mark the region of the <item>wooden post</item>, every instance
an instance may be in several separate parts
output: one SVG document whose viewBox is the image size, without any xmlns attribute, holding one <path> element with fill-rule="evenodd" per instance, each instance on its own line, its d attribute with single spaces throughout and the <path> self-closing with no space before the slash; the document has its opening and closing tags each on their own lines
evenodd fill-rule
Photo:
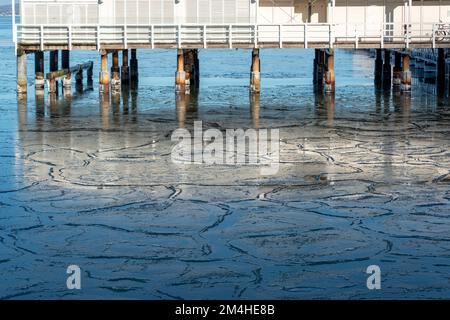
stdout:
<svg viewBox="0 0 450 320">
<path fill-rule="evenodd" d="M 128 53 L 128 49 L 124 49 L 126 50 L 122 50 L 122 59 L 121 78 L 121 83 L 126 86 L 129 85 L 129 80 L 130 80 L 129 76 Z"/>
<path fill-rule="evenodd" d="M 36 92 L 41 92 L 43 91 L 45 87 L 44 70 L 44 52 L 42 51 L 37 51 L 34 53 L 35 61 L 35 86 Z"/>
<path fill-rule="evenodd" d="M 195 90 L 199 88 L 199 70 L 198 49 L 183 49 L 184 67 L 186 78 L 186 84 L 185 82 L 186 87 L 189 87 L 189 91 L 191 90 Z"/>
<path fill-rule="evenodd" d="M 317 84 L 317 89 L 322 92 L 323 88 L 325 71 L 325 51 L 320 49 L 316 49 L 318 50 L 317 53 L 318 54 L 317 61 L 317 80 L 316 78 Z"/>
<path fill-rule="evenodd" d="M 437 67 L 437 71 L 436 84 L 437 93 L 440 97 L 445 95 L 446 71 L 446 70 L 445 49 L 439 47 L 438 52 L 438 59 L 436 67 Z"/>
<path fill-rule="evenodd" d="M 325 92 L 330 93 L 334 93 L 335 91 L 335 81 L 334 60 L 334 49 L 330 49 L 328 50 L 327 59 L 327 70 L 325 76 Z"/>
<path fill-rule="evenodd" d="M 177 54 L 177 68 L 175 76 L 176 93 L 177 92 L 185 93 L 188 88 L 189 90 L 189 88 L 186 84 L 186 75 L 184 63 L 184 54 L 183 49 L 178 49 Z"/>
<path fill-rule="evenodd" d="M 411 81 L 412 77 L 410 69 L 410 57 L 409 53 L 405 53 L 403 56 L 403 65 L 402 80 L 401 91 L 404 92 L 410 92 L 411 90 Z"/>
<path fill-rule="evenodd" d="M 384 55 L 383 74 L 383 84 L 384 88 L 390 88 L 392 83 L 392 73 L 391 58 L 391 54 L 390 50 L 386 49 L 384 51 Z"/>
<path fill-rule="evenodd" d="M 54 51 L 50 51 L 49 58 L 49 68 L 50 72 L 53 72 L 58 70 L 59 63 L 58 56 L 58 50 L 52 50 Z M 57 93 L 58 87 L 58 83 L 56 79 L 53 78 L 48 81 L 48 93 Z"/>
<path fill-rule="evenodd" d="M 108 69 L 108 59 L 107 54 L 104 50 L 100 52 L 101 56 L 101 66 L 99 78 L 100 90 L 100 92 L 107 92 L 109 91 L 109 87 L 110 81 Z"/>
<path fill-rule="evenodd" d="M 70 51 L 68 50 L 62 50 L 61 53 L 61 57 L 62 69 L 69 69 L 70 67 Z M 71 86 L 71 73 L 69 72 L 65 77 L 63 81 L 63 87 L 69 89 Z"/>
<path fill-rule="evenodd" d="M 250 91 L 254 93 L 259 93 L 261 88 L 260 67 L 260 59 L 259 50 L 260 49 L 256 48 L 252 50 L 252 63 L 251 67 L 250 86 Z"/>
<path fill-rule="evenodd" d="M 139 82 L 138 81 L 138 63 L 136 49 L 131 49 L 130 69 L 130 78 L 131 84 Z"/>
<path fill-rule="evenodd" d="M 375 85 L 379 86 L 380 85 L 382 84 L 383 63 L 382 54 L 382 49 L 376 49 L 376 55 L 375 66 L 374 77 Z"/>
<path fill-rule="evenodd" d="M 396 51 L 395 54 L 395 63 L 393 73 L 393 85 L 397 87 L 401 86 L 402 78 L 402 58 L 401 53 Z"/>
<path fill-rule="evenodd" d="M 17 83 L 17 93 L 19 94 L 23 94 L 27 93 L 27 60 L 26 53 L 23 49 L 19 48 L 17 50 L 16 62 L 17 64 L 16 76 L 17 75 L 16 81 Z"/>
<path fill-rule="evenodd" d="M 114 93 L 115 92 L 119 92 L 120 90 L 120 74 L 119 59 L 119 55 L 117 50 L 114 50 L 112 54 L 112 58 L 111 77 L 111 87 Z"/>
</svg>

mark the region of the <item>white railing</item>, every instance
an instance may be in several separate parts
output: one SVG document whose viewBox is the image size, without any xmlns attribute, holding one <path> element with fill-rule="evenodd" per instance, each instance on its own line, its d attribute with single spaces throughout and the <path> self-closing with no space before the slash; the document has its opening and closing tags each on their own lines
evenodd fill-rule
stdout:
<svg viewBox="0 0 450 320">
<path fill-rule="evenodd" d="M 194 45 L 206 48 L 210 46 L 220 46 L 232 48 L 243 44 L 257 47 L 266 43 L 273 44 L 281 48 L 290 44 L 307 48 L 309 43 L 319 43 L 333 47 L 335 43 L 354 43 L 355 47 L 364 43 L 378 44 L 383 48 L 388 42 L 402 43 L 408 49 L 413 42 L 428 42 L 433 49 L 436 44 L 445 41 L 450 42 L 450 26 L 442 24 L 398 25 L 400 24 L 387 23 L 380 26 L 327 24 L 323 23 L 316 24 L 286 24 L 282 25 L 266 24 L 249 25 L 245 24 L 234 24 L 228 25 L 218 24 L 198 25 L 194 24 L 172 25 L 58 25 L 24 25 L 18 24 L 13 27 L 18 28 L 13 32 L 16 43 L 27 45 L 39 45 L 42 51 L 47 46 L 68 46 L 70 50 L 74 46 L 92 46 L 99 49 L 103 46 L 121 46 L 125 48 L 136 45 L 153 47 L 168 45 L 179 47 Z"/>
</svg>

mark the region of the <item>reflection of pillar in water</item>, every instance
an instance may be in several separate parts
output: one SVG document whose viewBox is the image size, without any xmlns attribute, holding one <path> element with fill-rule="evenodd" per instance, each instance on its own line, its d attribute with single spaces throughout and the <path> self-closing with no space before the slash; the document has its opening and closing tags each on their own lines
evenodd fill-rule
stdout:
<svg viewBox="0 0 450 320">
<path fill-rule="evenodd" d="M 260 95 L 258 94 L 250 93 L 250 113 L 252 121 L 252 125 L 254 129 L 258 129 L 259 128 L 260 108 Z"/>
<path fill-rule="evenodd" d="M 381 94 L 380 90 L 375 89 L 374 96 L 375 94 L 375 111 L 377 114 L 381 113 Z"/>
<path fill-rule="evenodd" d="M 137 120 L 137 116 L 136 118 L 137 112 L 138 93 L 137 90 L 132 89 L 130 92 L 131 96 L 131 114 L 133 115 L 132 120 L 134 122 L 138 121 Z"/>
<path fill-rule="evenodd" d="M 443 96 L 445 95 L 446 73 L 446 66 L 445 51 L 443 48 L 439 48 L 438 51 L 437 72 L 436 80 L 437 88 L 436 87 L 438 96 Z"/>
<path fill-rule="evenodd" d="M 186 94 L 181 92 L 176 94 L 176 116 L 177 124 L 178 128 L 183 128 L 185 127 L 186 119 L 187 103 Z"/>
<path fill-rule="evenodd" d="M 83 92 L 83 70 L 81 68 L 76 72 L 75 76 L 76 80 L 76 88 L 77 92 Z"/>
<path fill-rule="evenodd" d="M 327 124 L 329 127 L 333 127 L 334 126 L 335 108 L 335 95 L 331 94 L 327 94 L 326 96 L 325 94 L 324 103 L 325 107 L 327 116 Z"/>
<path fill-rule="evenodd" d="M 19 127 L 22 132 L 25 128 L 26 130 L 27 120 L 27 95 L 25 94 L 19 94 L 17 98 L 17 107 L 18 117 Z"/>
<path fill-rule="evenodd" d="M 49 114 L 51 118 L 57 116 L 58 116 L 57 99 L 57 94 L 55 93 L 49 93 L 48 98 Z"/>
<path fill-rule="evenodd" d="M 99 96 L 100 106 L 100 111 L 102 122 L 102 128 L 105 129 L 109 128 L 109 121 L 110 97 L 108 92 L 101 92 Z"/>
<path fill-rule="evenodd" d="M 120 94 L 119 94 L 112 92 L 111 95 L 111 102 L 113 117 L 114 121 L 118 120 L 120 113 Z"/>
<path fill-rule="evenodd" d="M 123 114 L 126 115 L 129 113 L 129 92 L 130 94 L 129 86 L 122 83 L 122 98 L 123 110 Z"/>
<path fill-rule="evenodd" d="M 37 94 L 37 92 L 35 96 L 36 112 L 36 120 L 41 119 L 45 117 L 45 96 L 42 94 Z"/>
</svg>

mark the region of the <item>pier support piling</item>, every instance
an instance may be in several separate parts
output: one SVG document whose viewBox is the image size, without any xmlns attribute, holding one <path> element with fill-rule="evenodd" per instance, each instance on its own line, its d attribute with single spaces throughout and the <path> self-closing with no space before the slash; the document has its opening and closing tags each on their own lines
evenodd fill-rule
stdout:
<svg viewBox="0 0 450 320">
<path fill-rule="evenodd" d="M 58 54 L 58 50 L 52 50 L 54 51 L 50 51 L 49 58 L 49 68 L 50 72 L 53 72 L 58 70 L 59 63 Z M 58 84 L 57 79 L 53 78 L 48 81 L 48 93 L 57 93 L 58 89 Z"/>
<path fill-rule="evenodd" d="M 391 86 L 392 82 L 392 75 L 391 56 L 391 51 L 385 48 L 384 52 L 384 56 L 383 73 L 383 87 L 388 90 Z"/>
<path fill-rule="evenodd" d="M 250 86 L 250 91 L 253 93 L 260 93 L 261 86 L 260 69 L 260 53 L 258 48 L 254 48 L 252 52 L 252 63 L 251 67 Z"/>
<path fill-rule="evenodd" d="M 382 83 L 383 66 L 382 49 L 376 49 L 375 69 L 374 74 L 374 78 L 375 84 L 376 86 L 380 86 Z"/>
<path fill-rule="evenodd" d="M 111 77 L 111 87 L 113 92 L 119 92 L 121 83 L 120 78 L 119 56 L 118 50 L 114 50 L 112 54 L 112 58 Z"/>
<path fill-rule="evenodd" d="M 187 79 L 185 70 L 184 59 L 185 61 L 183 49 L 178 49 L 177 54 L 177 68 L 175 76 L 176 93 L 185 93 L 189 91 L 189 87 L 187 84 Z"/>
<path fill-rule="evenodd" d="M 437 94 L 440 96 L 444 96 L 445 94 L 446 72 L 445 50 L 446 49 L 440 48 L 439 47 L 438 52 L 437 69 L 436 82 L 436 86 Z"/>
<path fill-rule="evenodd" d="M 44 70 L 44 52 L 42 51 L 37 51 L 34 53 L 35 63 L 35 85 L 36 93 L 42 93 L 45 87 Z"/>
<path fill-rule="evenodd" d="M 17 84 L 17 93 L 20 94 L 25 94 L 27 91 L 27 61 L 26 52 L 20 48 L 18 48 L 17 51 L 17 57 L 16 55 L 17 63 L 17 80 L 16 78 Z"/>
<path fill-rule="evenodd" d="M 396 51 L 395 54 L 395 59 L 393 73 L 393 84 L 395 87 L 399 87 L 401 86 L 402 78 L 402 58 L 401 53 Z"/>
<path fill-rule="evenodd" d="M 131 49 L 130 69 L 130 76 L 129 74 L 131 84 L 136 84 L 138 81 L 138 63 L 136 49 Z"/>
<path fill-rule="evenodd" d="M 108 92 L 109 90 L 109 86 L 110 82 L 108 68 L 108 59 L 107 54 L 105 51 L 101 52 L 101 67 L 99 76 L 100 92 Z"/>
<path fill-rule="evenodd" d="M 334 49 L 330 49 L 328 50 L 327 59 L 327 70 L 325 74 L 325 92 L 328 93 L 334 93 L 335 89 L 335 85 L 336 81 L 334 73 Z"/>
<path fill-rule="evenodd" d="M 314 70 L 315 74 L 314 73 L 315 82 L 314 82 L 317 87 L 318 92 L 323 90 L 324 79 L 325 75 L 325 59 L 326 61 L 325 55 L 325 51 L 320 49 L 316 49 L 315 52 L 315 66 Z"/>
<path fill-rule="evenodd" d="M 184 69 L 186 77 L 186 86 L 188 86 L 190 90 L 195 90 L 199 88 L 199 68 L 198 49 L 183 49 L 184 63 Z"/>
<path fill-rule="evenodd" d="M 124 49 L 126 50 L 122 50 L 122 59 L 121 78 L 121 84 L 128 87 L 130 78 L 129 77 L 129 68 L 128 59 L 129 61 L 128 53 L 128 49 Z"/>
<path fill-rule="evenodd" d="M 61 53 L 61 63 L 62 69 L 70 69 L 70 51 L 68 50 L 62 50 Z M 69 72 L 64 78 L 63 83 L 63 87 L 66 89 L 70 89 L 71 87 L 71 73 Z"/>
<path fill-rule="evenodd" d="M 325 84 L 325 92 L 328 93 L 334 93 L 335 91 L 335 81 L 334 60 L 334 49 L 329 49 L 327 55 L 326 54 L 327 59 L 326 63 Z"/>
<path fill-rule="evenodd" d="M 410 69 L 410 57 L 409 53 L 405 53 L 403 56 L 403 63 L 402 80 L 401 91 L 404 92 L 410 92 L 411 90 L 411 83 L 412 77 Z"/>
</svg>

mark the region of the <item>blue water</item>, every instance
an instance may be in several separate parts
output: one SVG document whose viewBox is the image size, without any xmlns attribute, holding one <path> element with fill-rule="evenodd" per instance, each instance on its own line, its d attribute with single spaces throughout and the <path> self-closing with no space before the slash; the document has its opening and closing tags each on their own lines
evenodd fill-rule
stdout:
<svg viewBox="0 0 450 320">
<path fill-rule="evenodd" d="M 448 99 L 437 99 L 427 87 L 416 81 L 411 95 L 375 89 L 373 83 L 373 61 L 368 52 L 336 50 L 336 95 L 332 97 L 316 93 L 311 85 L 313 50 L 267 49 L 261 51 L 262 90 L 260 99 L 248 95 L 250 54 L 249 50 L 200 50 L 201 86 L 198 95 L 176 97 L 174 90 L 175 50 L 138 50 L 140 80 L 138 90 L 122 92 L 119 96 L 100 95 L 98 91 L 99 56 L 98 52 L 74 52 L 71 57 L 72 64 L 94 60 L 94 86 L 77 93 L 74 84 L 71 95 L 35 96 L 33 84 L 33 56 L 29 54 L 28 69 L 29 84 L 27 97 L 18 99 L 15 90 L 15 58 L 10 36 L 10 18 L 0 16 L 0 57 L 4 65 L 0 85 L 0 299 L 95 299 L 114 298 L 151 299 L 312 299 L 450 298 L 450 138 L 450 110 Z M 171 161 L 172 131 L 179 127 L 191 128 L 197 120 L 203 121 L 204 128 L 265 128 L 280 129 L 280 170 L 274 176 L 263 176 L 258 168 L 247 166 L 197 165 L 176 165 Z M 67 267 L 74 264 L 81 268 L 81 291 L 66 288 Z M 377 264 L 381 270 L 381 290 L 368 290 L 366 268 Z"/>
</svg>

